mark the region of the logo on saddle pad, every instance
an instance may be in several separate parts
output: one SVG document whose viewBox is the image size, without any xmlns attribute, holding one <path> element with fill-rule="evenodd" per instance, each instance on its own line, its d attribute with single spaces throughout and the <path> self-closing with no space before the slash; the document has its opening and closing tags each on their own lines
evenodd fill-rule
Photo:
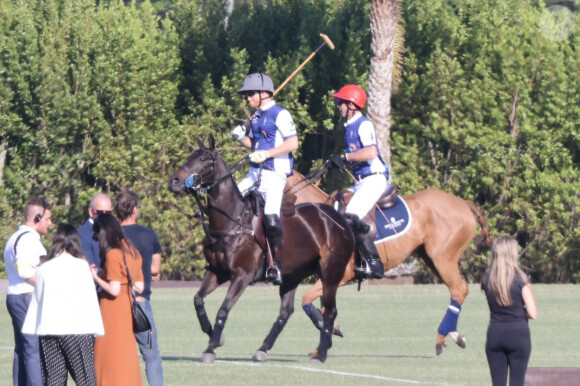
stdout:
<svg viewBox="0 0 580 386">
<path fill-rule="evenodd" d="M 375 220 L 377 231 L 375 238 L 375 243 L 384 241 L 398 237 L 406 233 L 410 227 L 412 222 L 412 218 L 410 214 L 408 206 L 401 196 L 396 196 L 396 201 L 395 205 L 387 209 L 375 209 Z"/>
</svg>

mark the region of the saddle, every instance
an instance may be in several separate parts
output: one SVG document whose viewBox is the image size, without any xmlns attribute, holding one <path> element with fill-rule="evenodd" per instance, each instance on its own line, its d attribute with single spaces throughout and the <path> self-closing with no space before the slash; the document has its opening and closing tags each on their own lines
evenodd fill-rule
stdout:
<svg viewBox="0 0 580 386">
<path fill-rule="evenodd" d="M 255 215 L 252 220 L 252 227 L 254 232 L 254 236 L 257 242 L 264 251 L 267 248 L 266 243 L 266 238 L 263 227 L 262 219 L 263 213 L 263 198 L 258 193 L 259 199 L 258 197 L 259 206 L 262 210 L 259 210 L 257 214 L 255 211 Z M 281 210 L 280 212 L 282 217 L 293 217 L 296 213 L 295 207 L 294 205 L 297 199 L 297 196 L 293 194 L 284 194 L 282 199 Z"/>
<path fill-rule="evenodd" d="M 380 198 L 377 200 L 376 205 L 381 209 L 387 209 L 393 207 L 396 203 L 396 197 L 398 189 L 397 185 L 390 185 Z M 331 202 L 334 202 L 336 206 L 334 207 L 341 213 L 343 213 L 346 207 L 346 203 L 348 203 L 353 196 L 353 192 L 347 190 L 341 191 L 331 195 Z"/>
<path fill-rule="evenodd" d="M 284 194 L 282 198 L 280 214 L 281 216 L 290 217 L 295 215 L 295 203 L 297 200 L 297 196 L 294 194 Z M 250 202 L 255 217 L 261 217 L 263 212 L 264 202 L 263 196 L 255 191 L 252 191 L 247 198 Z"/>
</svg>

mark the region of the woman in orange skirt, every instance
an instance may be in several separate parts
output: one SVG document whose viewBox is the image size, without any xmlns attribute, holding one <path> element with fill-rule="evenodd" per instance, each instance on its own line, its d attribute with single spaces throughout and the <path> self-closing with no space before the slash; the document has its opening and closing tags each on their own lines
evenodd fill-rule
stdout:
<svg viewBox="0 0 580 386">
<path fill-rule="evenodd" d="M 98 277 L 97 270 L 93 268 L 93 277 L 96 283 L 103 289 L 100 293 L 100 306 L 106 335 L 95 339 L 95 366 L 98 386 L 112 386 L 125 385 L 129 386 L 142 385 L 141 373 L 137 351 L 137 345 L 133 330 L 131 307 L 132 298 L 130 291 L 142 292 L 143 288 L 142 260 L 139 253 L 125 236 L 117 219 L 110 214 L 106 213 L 99 216 L 94 226 L 95 232 L 98 236 L 102 270 L 102 277 Z M 133 282 L 133 288 L 129 288 L 129 282 L 126 267 L 128 268 Z"/>
</svg>

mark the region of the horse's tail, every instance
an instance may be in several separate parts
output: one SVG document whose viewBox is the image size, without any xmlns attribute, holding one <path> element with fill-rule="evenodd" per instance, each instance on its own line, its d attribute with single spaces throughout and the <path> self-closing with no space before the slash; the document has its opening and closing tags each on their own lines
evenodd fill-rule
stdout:
<svg viewBox="0 0 580 386">
<path fill-rule="evenodd" d="M 477 218 L 482 230 L 482 236 L 485 243 L 485 247 L 481 245 L 477 245 L 477 251 L 481 251 L 488 248 L 492 246 L 492 242 L 489 231 L 487 226 L 487 222 L 483 215 L 483 212 L 473 203 L 469 201 L 465 200 L 465 202 L 469 208 L 474 214 Z"/>
</svg>

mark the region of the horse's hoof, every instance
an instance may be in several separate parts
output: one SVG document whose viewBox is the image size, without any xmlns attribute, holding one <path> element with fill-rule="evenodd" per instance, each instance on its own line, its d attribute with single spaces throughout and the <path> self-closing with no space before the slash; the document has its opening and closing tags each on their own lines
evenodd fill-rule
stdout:
<svg viewBox="0 0 580 386">
<path fill-rule="evenodd" d="M 334 335 L 338 336 L 342 338 L 343 336 L 343 334 L 339 325 L 335 324 L 333 327 L 333 335 Z"/>
<path fill-rule="evenodd" d="M 253 355 L 252 359 L 255 361 L 262 362 L 269 360 L 269 356 L 266 352 L 259 350 Z"/>
<path fill-rule="evenodd" d="M 315 365 L 320 365 L 324 362 L 322 361 L 316 357 L 312 357 L 309 362 L 310 364 Z"/>
<path fill-rule="evenodd" d="M 204 363 L 212 363 L 214 362 L 216 358 L 215 354 L 211 353 L 203 353 L 201 360 Z"/>
<path fill-rule="evenodd" d="M 225 335 L 222 333 L 220 337 L 220 341 L 218 347 L 220 347 L 224 345 L 225 343 Z"/>
<path fill-rule="evenodd" d="M 318 355 L 318 351 L 316 348 L 315 350 L 309 353 L 308 356 L 312 358 L 317 356 Z"/>
<path fill-rule="evenodd" d="M 466 347 L 466 339 L 463 334 L 460 333 L 456 331 L 453 331 L 448 334 L 451 338 L 459 347 L 464 348 Z"/>
<path fill-rule="evenodd" d="M 447 347 L 446 343 L 444 342 L 442 343 L 440 343 L 436 344 L 436 355 L 439 356 Z"/>
</svg>

